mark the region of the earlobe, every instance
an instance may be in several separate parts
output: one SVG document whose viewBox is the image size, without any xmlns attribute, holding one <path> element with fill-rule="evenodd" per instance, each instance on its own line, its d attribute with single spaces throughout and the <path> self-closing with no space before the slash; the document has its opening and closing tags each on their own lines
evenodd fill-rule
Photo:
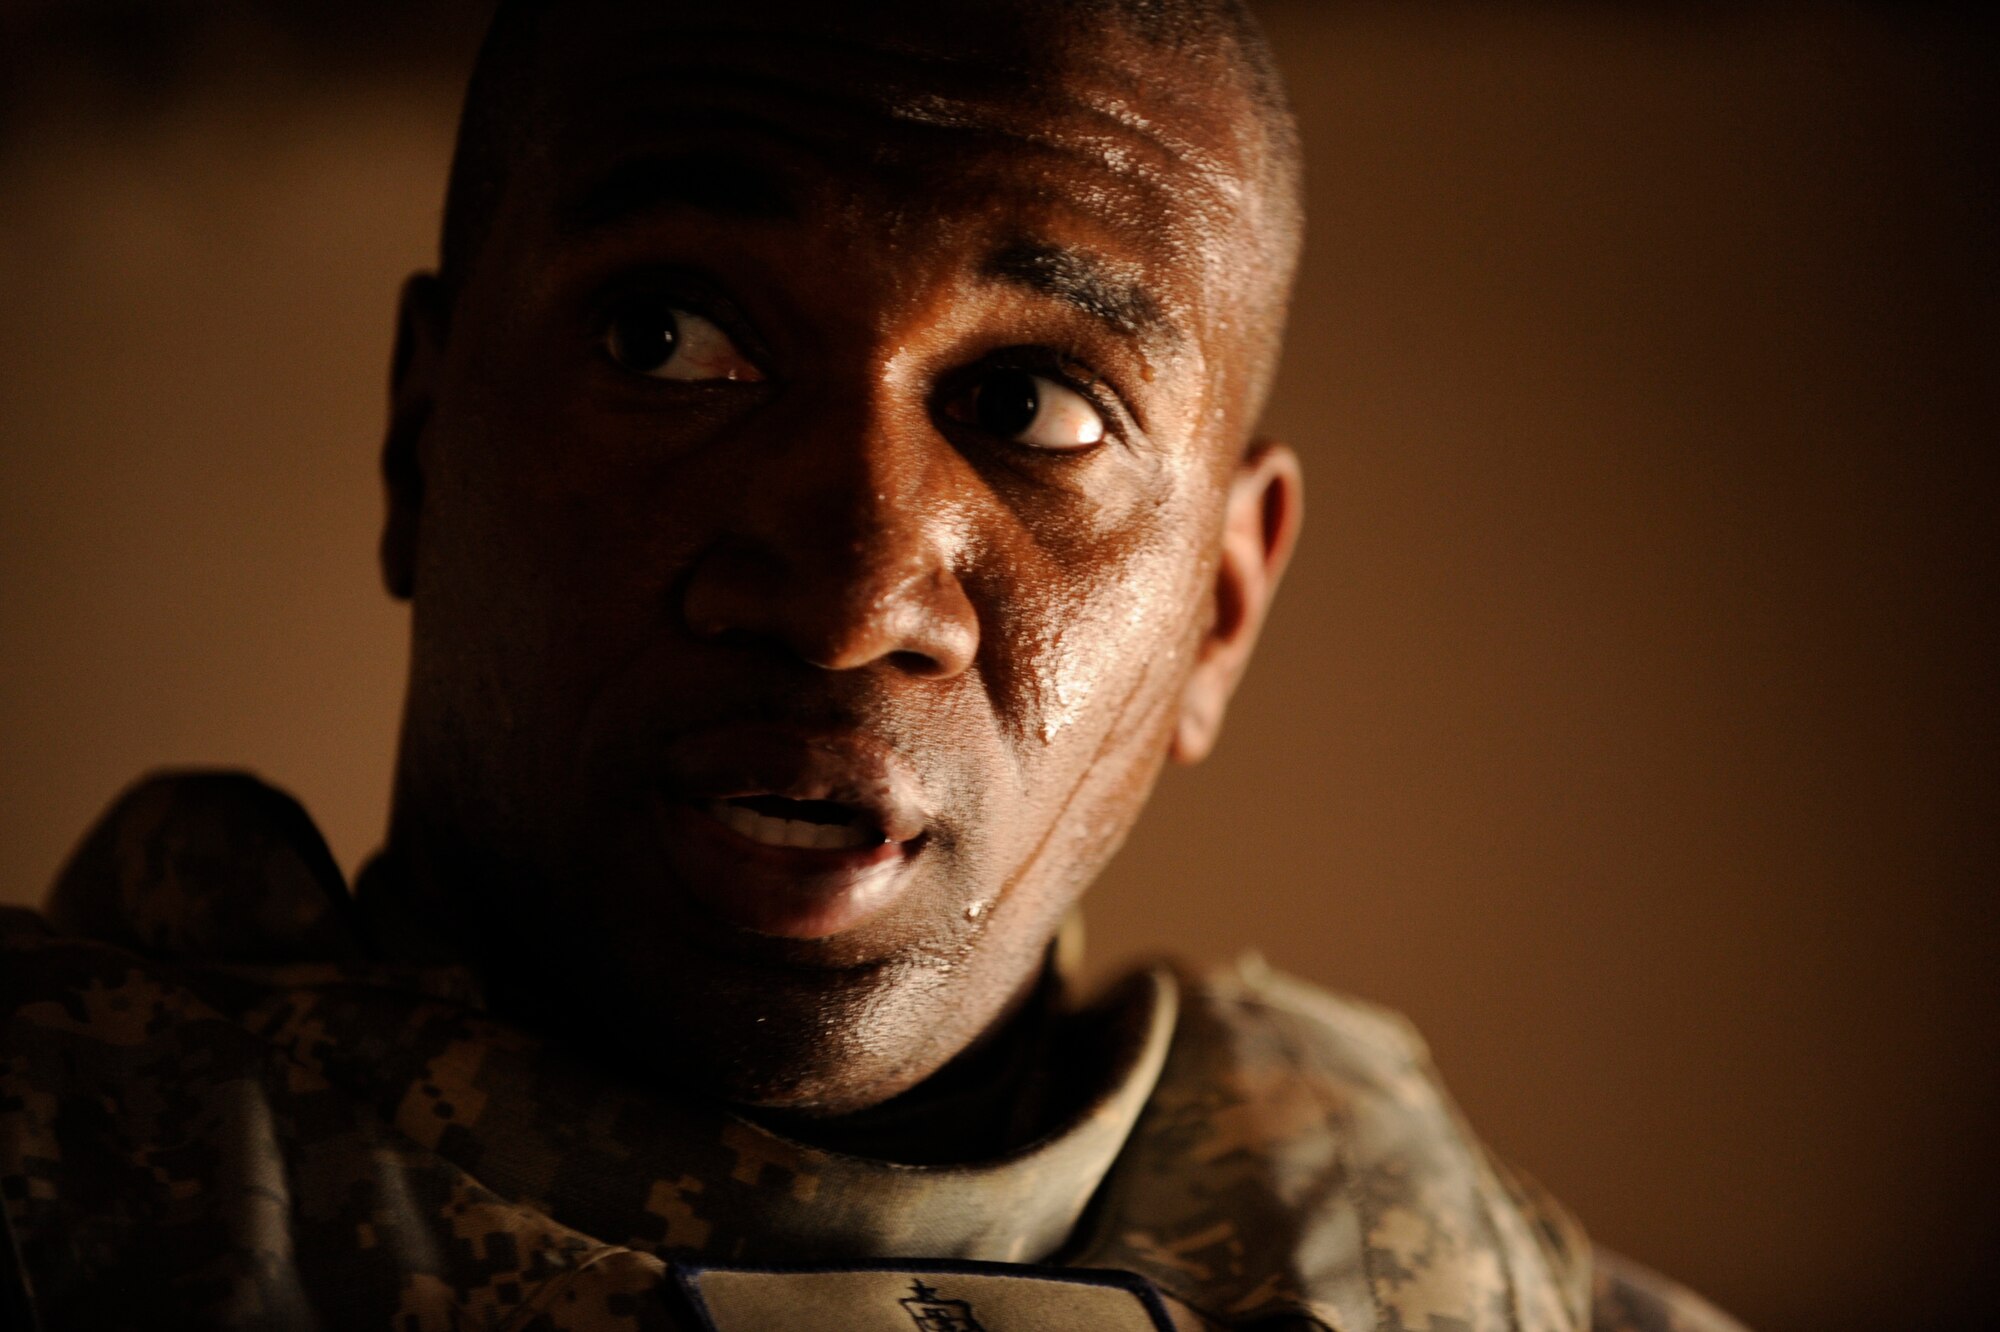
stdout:
<svg viewBox="0 0 2000 1332">
<path fill-rule="evenodd" d="M 437 276 L 426 272 L 412 275 L 402 289 L 390 377 L 390 411 L 382 458 L 387 510 L 378 552 L 386 590 L 398 600 L 408 600 L 414 592 L 423 486 L 422 440 L 430 418 L 435 394 L 435 378 L 445 336 L 446 298 Z"/>
<path fill-rule="evenodd" d="M 1303 482 L 1299 461 L 1291 449 L 1275 441 L 1259 440 L 1251 447 L 1232 480 L 1227 500 L 1215 577 L 1211 620 L 1185 687 L 1169 755 L 1184 765 L 1200 762 L 1214 747 L 1229 700 L 1243 673 L 1297 539 L 1303 511 Z"/>
</svg>

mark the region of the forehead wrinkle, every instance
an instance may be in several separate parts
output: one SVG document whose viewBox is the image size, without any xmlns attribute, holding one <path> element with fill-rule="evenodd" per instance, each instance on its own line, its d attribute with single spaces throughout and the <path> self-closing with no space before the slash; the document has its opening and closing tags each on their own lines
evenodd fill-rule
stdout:
<svg viewBox="0 0 2000 1332">
<path fill-rule="evenodd" d="M 694 63 L 656 63 L 590 92 L 587 115 L 567 119 L 565 138 L 580 150 L 594 134 L 641 132 L 662 120 L 686 124 L 690 115 L 732 121 L 833 161 L 881 163 L 899 155 L 893 142 L 879 134 L 884 125 L 966 136 L 980 143 L 1024 147 L 1144 189 L 1153 205 L 1166 206 L 1179 194 L 1164 187 L 1175 167 L 1192 163 L 1197 150 L 1154 133 L 1142 116 L 1110 114 L 1075 96 L 1030 97 L 1017 90 L 1000 99 L 968 98 L 928 87 L 906 93 L 878 84 L 867 90 L 783 74 Z M 962 156 L 962 141 L 945 143 L 936 156 Z M 1059 123 L 1079 115 L 1111 130 Z M 1205 182 L 1216 173 L 1204 162 L 1198 174 Z"/>
<path fill-rule="evenodd" d="M 990 166 L 977 149 L 993 145 L 1022 154 L 1015 173 L 1040 205 L 1053 204 L 1122 233 L 1144 251 L 1156 251 L 1185 225 L 1186 192 L 1170 189 L 1165 173 L 1138 167 L 1117 146 L 1080 135 L 998 123 L 995 115 L 939 117 L 884 105 L 880 99 L 840 96 L 780 79 L 759 79 L 757 88 L 703 69 L 698 79 L 668 82 L 659 69 L 619 80 L 581 116 L 561 123 L 559 161 L 607 162 L 564 213 L 579 224 L 615 204 L 608 178 L 630 172 L 641 179 L 625 181 L 639 194 L 658 194 L 664 203 L 734 204 L 732 211 L 775 215 L 783 205 L 796 217 L 805 186 L 751 145 L 769 144 L 842 180 L 871 179 L 893 192 L 936 198 L 943 189 L 975 183 L 980 200 L 991 200 L 994 186 L 976 182 L 977 171 Z M 705 182 L 644 181 L 648 165 L 709 158 L 710 186 L 721 159 L 741 156 L 744 177 L 769 176 L 775 192 L 771 199 L 681 198 Z M 915 141 L 898 147 L 879 133 L 853 132 L 841 114 L 877 124 L 886 119 L 922 132 Z M 1113 285 L 1101 282 L 1095 305 L 1131 311 L 1141 324 L 1157 323 L 1158 302 L 1103 299 Z M 1047 183 L 1039 177 L 1051 160 L 1080 167 L 1090 180 Z M 940 172 L 939 163 L 974 163 L 956 179 Z M 604 143 L 638 145 L 621 156 L 601 153 Z M 738 143 L 715 142 L 715 135 L 742 136 Z M 1073 279 L 1064 291 L 1083 290 Z M 1020 276 L 1018 264 L 1002 276 Z M 588 168 L 571 176 L 591 179 Z"/>
<path fill-rule="evenodd" d="M 897 119 L 941 128 L 979 130 L 1114 165 L 1124 174 L 1167 175 L 1176 169 L 1193 168 L 1205 182 L 1229 171 L 1225 160 L 1186 136 L 1167 132 L 1160 120 L 1143 113 L 1121 93 L 1074 89 L 1060 81 L 1036 86 L 1034 97 L 1019 89 L 1000 99 L 975 99 L 931 90 L 883 107 L 885 112 Z"/>
<path fill-rule="evenodd" d="M 1096 186 L 1067 184 L 1059 190 L 1062 203 L 1126 233 L 1161 259 L 1195 254 L 1211 285 L 1248 286 L 1231 278 L 1243 266 L 1239 250 L 1262 250 L 1261 241 L 1245 246 L 1209 244 L 1206 240 L 1234 232 L 1263 230 L 1248 156 L 1254 157 L 1255 145 L 1243 143 L 1246 128 L 1235 121 L 1216 129 L 1204 119 L 1189 120 L 1190 133 L 1174 128 L 1185 116 L 1153 114 L 1144 108 L 1144 90 L 1109 86 L 1103 79 L 1056 81 L 1039 87 L 1040 98 L 1022 93 L 1003 99 L 975 99 L 932 91 L 883 106 L 883 112 L 904 123 L 998 140 L 1082 165 L 1099 182 Z M 1202 143 L 1207 129 L 1215 129 L 1213 147 Z"/>
<path fill-rule="evenodd" d="M 882 114 L 901 123 L 968 134 L 1027 147 L 1070 161 L 1144 192 L 1153 206 L 1147 213 L 1153 225 L 1191 207 L 1209 220 L 1238 206 L 1245 192 L 1241 172 L 1231 168 L 1226 154 L 1204 149 L 1193 137 L 1169 133 L 1158 119 L 1146 115 L 1121 94 L 1078 91 L 1060 82 L 1040 86 L 1035 97 L 1019 91 L 1003 99 L 973 99 L 932 90 L 879 105 Z M 1192 198 L 1200 193 L 1212 196 L 1205 205 Z"/>
<path fill-rule="evenodd" d="M 1228 170 L 1187 135 L 1170 133 L 1161 117 L 1144 115 L 1132 102 L 1149 91 L 1133 74 L 1101 58 L 1080 62 L 1004 64 L 985 52 L 958 52 L 864 40 L 834 30 L 803 31 L 739 24 L 697 26 L 678 16 L 672 23 L 621 36 L 620 72 L 607 72 L 599 60 L 577 82 L 593 106 L 611 97 L 668 89 L 712 88 L 739 105 L 767 96 L 779 106 L 802 104 L 815 128 L 828 108 L 868 121 L 980 132 L 987 137 L 1034 145 L 1098 170 L 1155 184 L 1187 169 L 1211 189 L 1228 180 Z"/>
<path fill-rule="evenodd" d="M 1145 143 L 1166 161 L 1196 163 L 1205 178 L 1227 168 L 1187 136 L 1166 131 L 1167 118 L 1146 115 L 1136 107 L 1154 88 L 1113 55 L 1049 61 L 1052 48 L 1021 49 L 1011 60 L 988 48 L 945 50 L 875 32 L 866 37 L 828 27 L 802 29 L 791 24 L 709 23 L 677 15 L 670 23 L 632 34 L 622 45 L 651 66 L 687 77 L 706 76 L 740 86 L 757 82 L 780 83 L 868 106 L 891 118 L 948 127 L 990 129 L 1039 142 L 1044 137 L 1013 123 L 1020 116 L 1082 115 Z"/>
<path fill-rule="evenodd" d="M 1140 104 L 1120 92 L 1086 96 L 1084 103 L 1092 114 L 1115 125 L 1127 135 L 1153 145 L 1159 156 L 1179 170 L 1192 172 L 1223 208 L 1239 208 L 1247 193 L 1244 169 L 1231 162 L 1229 153 L 1204 147 L 1192 137 L 1170 131 L 1171 122 L 1146 113 Z"/>
</svg>

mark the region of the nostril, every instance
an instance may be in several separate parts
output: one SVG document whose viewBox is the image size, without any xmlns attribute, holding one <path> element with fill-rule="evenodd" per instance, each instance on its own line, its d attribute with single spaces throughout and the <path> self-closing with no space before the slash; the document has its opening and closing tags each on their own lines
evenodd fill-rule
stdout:
<svg viewBox="0 0 2000 1332">
<path fill-rule="evenodd" d="M 696 622 L 689 618 L 687 622 L 689 630 L 695 637 L 724 646 L 741 649 L 755 649 L 771 642 L 765 635 L 721 621 Z"/>
<path fill-rule="evenodd" d="M 889 662 L 897 669 L 907 674 L 924 678 L 931 678 L 947 674 L 943 665 L 933 657 L 920 652 L 905 650 L 889 653 Z"/>
</svg>

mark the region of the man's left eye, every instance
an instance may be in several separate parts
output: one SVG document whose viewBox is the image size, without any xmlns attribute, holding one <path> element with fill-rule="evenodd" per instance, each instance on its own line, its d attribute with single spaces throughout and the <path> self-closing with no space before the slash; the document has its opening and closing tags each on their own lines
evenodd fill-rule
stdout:
<svg viewBox="0 0 2000 1332">
<path fill-rule="evenodd" d="M 1079 392 L 1051 378 L 1023 370 L 1007 369 L 989 373 L 945 406 L 946 415 L 1004 439 L 1038 449 L 1057 452 L 1079 452 L 1101 443 L 1107 432 L 1103 416 L 1093 404 Z"/>
<path fill-rule="evenodd" d="M 681 381 L 759 381 L 764 377 L 720 327 L 706 317 L 656 297 L 630 297 L 611 311 L 602 339 L 609 358 L 624 369 L 654 378 Z"/>
</svg>

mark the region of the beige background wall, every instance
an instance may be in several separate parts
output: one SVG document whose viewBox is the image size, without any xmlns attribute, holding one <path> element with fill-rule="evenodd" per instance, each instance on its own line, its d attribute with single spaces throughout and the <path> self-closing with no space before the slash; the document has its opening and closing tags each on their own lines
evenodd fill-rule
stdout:
<svg viewBox="0 0 2000 1332">
<path fill-rule="evenodd" d="M 1154 948 L 1219 958 L 1253 945 L 1284 967 L 1404 1009 L 1421 1023 L 1475 1124 L 1575 1206 L 1601 1237 L 1690 1280 L 1765 1329 L 1974 1327 L 1991 1303 L 1996 815 L 1995 390 L 2000 354 L 1991 35 L 1960 19 L 1839 6 L 1700 9 L 1698 22 L 1595 7 L 1292 6 L 1270 11 L 1312 150 L 1313 236 L 1274 425 L 1308 457 L 1311 519 L 1299 562 L 1221 754 L 1203 770 L 1173 776 L 1091 907 L 1097 961 Z M 375 449 L 395 283 L 430 252 L 467 22 L 454 5 L 360 6 L 369 40 L 313 9 L 137 4 L 158 30 L 79 28 L 74 5 L 17 3 L 0 13 L 8 109 L 0 126 L 0 899 L 33 900 L 89 817 L 124 780 L 159 763 L 243 763 L 300 793 L 350 867 L 381 829 L 405 628 L 374 582 Z"/>
</svg>

